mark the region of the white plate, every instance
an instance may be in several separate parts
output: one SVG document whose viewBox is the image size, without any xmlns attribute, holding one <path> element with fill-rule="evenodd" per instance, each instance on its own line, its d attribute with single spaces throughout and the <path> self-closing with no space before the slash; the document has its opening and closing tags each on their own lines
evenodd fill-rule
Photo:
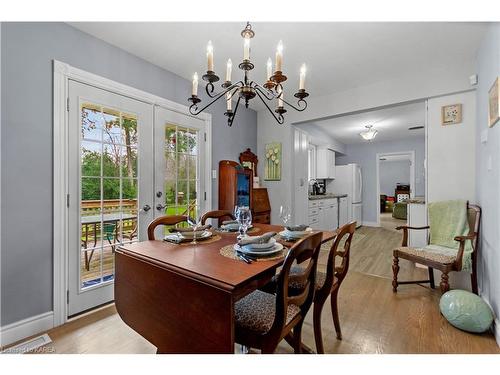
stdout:
<svg viewBox="0 0 500 375">
<path fill-rule="evenodd" d="M 295 238 L 299 238 L 309 234 L 312 232 L 312 228 L 309 228 L 304 231 L 290 231 L 286 229 L 278 233 L 283 237 L 288 237 Z"/>
<path fill-rule="evenodd" d="M 270 250 L 264 251 L 254 251 L 241 247 L 237 244 L 234 245 L 234 249 L 243 253 L 251 255 L 261 256 L 266 255 L 270 255 L 278 252 L 282 250 L 283 249 L 283 245 L 279 243 L 275 243 L 274 247 Z"/>
<path fill-rule="evenodd" d="M 213 234 L 209 231 L 205 230 L 205 231 L 196 232 L 196 238 L 198 239 L 202 239 L 210 237 Z M 181 236 L 182 237 L 188 239 L 193 239 L 194 237 L 194 233 L 192 232 L 179 232 Z"/>
<path fill-rule="evenodd" d="M 260 250 L 269 249 L 273 247 L 276 242 L 277 241 L 273 238 L 271 238 L 267 243 L 261 244 L 252 244 L 242 245 L 242 247 L 243 247 L 250 250 L 256 250 L 256 251 L 260 249 Z"/>
</svg>

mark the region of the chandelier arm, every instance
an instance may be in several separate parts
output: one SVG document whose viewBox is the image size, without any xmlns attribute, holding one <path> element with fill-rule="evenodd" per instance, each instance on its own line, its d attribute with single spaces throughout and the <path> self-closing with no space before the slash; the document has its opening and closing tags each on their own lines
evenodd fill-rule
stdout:
<svg viewBox="0 0 500 375">
<path fill-rule="evenodd" d="M 262 98 L 261 94 L 257 91 L 256 90 L 257 95 L 265 105 L 266 106 L 268 110 L 279 124 L 283 124 L 284 123 L 284 119 L 282 115 L 276 116 L 274 112 L 272 110 L 268 105 L 266 101 Z"/>
<path fill-rule="evenodd" d="M 272 91 L 270 90 L 265 89 L 258 84 L 255 84 L 255 89 L 259 91 L 263 94 L 266 99 L 270 101 L 271 100 L 276 99 L 276 97 Z M 269 98 L 268 94 L 272 94 L 271 95 Z"/>
<path fill-rule="evenodd" d="M 284 103 L 288 104 L 287 105 L 300 112 L 305 110 L 307 107 L 307 101 L 303 100 L 305 99 L 300 99 L 297 101 L 298 107 L 298 108 L 295 106 L 286 101 L 287 100 L 282 99 Z M 302 109 L 302 103 L 304 103 L 304 107 Z"/>
<path fill-rule="evenodd" d="M 232 127 L 233 122 L 236 115 L 241 98 L 242 97 L 238 97 L 237 103 L 236 103 L 234 111 L 231 117 L 229 118 L 228 119 L 228 126 L 231 127 Z"/>
<path fill-rule="evenodd" d="M 208 82 L 206 85 L 205 90 L 207 94 L 210 98 L 214 98 L 220 94 L 221 93 L 216 93 L 212 95 L 212 94 L 214 90 L 214 86 L 212 82 Z M 242 85 L 244 85 L 243 81 L 239 80 L 241 81 L 235 83 L 230 86 L 226 87 L 224 93 L 225 93 L 238 85 L 244 86 Z M 209 92 L 209 88 L 210 86 L 210 90 Z"/>
<path fill-rule="evenodd" d="M 197 103 L 193 103 L 189 108 L 189 112 L 193 115 L 197 115 L 202 112 L 207 108 L 209 107 L 218 100 L 222 97 L 228 92 L 235 88 L 238 84 L 242 83 L 240 80 L 239 82 L 232 85 L 225 90 L 217 94 L 217 95 L 211 98 L 216 98 L 206 105 L 206 106 L 199 110 L 198 109 Z"/>
</svg>

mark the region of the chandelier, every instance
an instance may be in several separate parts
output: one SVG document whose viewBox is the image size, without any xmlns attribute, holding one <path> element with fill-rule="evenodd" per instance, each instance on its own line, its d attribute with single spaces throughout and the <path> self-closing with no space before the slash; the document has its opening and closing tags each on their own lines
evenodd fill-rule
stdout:
<svg viewBox="0 0 500 375">
<path fill-rule="evenodd" d="M 288 79 L 282 72 L 283 52 L 283 45 L 280 40 L 277 49 L 275 59 L 275 70 L 272 69 L 272 61 L 269 57 L 267 64 L 267 76 L 266 81 L 262 86 L 249 78 L 249 72 L 255 67 L 250 58 L 250 40 L 255 34 L 249 22 L 248 22 L 241 34 L 244 40 L 244 47 L 243 60 L 238 66 L 244 73 L 243 79 L 235 83 L 231 81 L 232 69 L 232 63 L 230 58 L 227 62 L 225 80 L 222 84 L 222 90 L 217 93 L 214 85 L 219 79 L 214 70 L 213 47 L 210 40 L 207 46 L 207 72 L 201 77 L 206 83 L 205 92 L 213 100 L 200 109 L 198 105 L 202 100 L 198 97 L 198 74 L 194 73 L 192 84 L 192 96 L 187 100 L 191 103 L 189 110 L 192 115 L 197 115 L 217 101 L 224 97 L 226 101 L 226 111 L 224 115 L 228 117 L 228 126 L 232 126 L 235 117 L 241 100 L 243 100 L 247 109 L 249 105 L 249 101 L 257 96 L 262 101 L 278 123 L 283 124 L 285 120 L 283 116 L 287 111 L 284 106 L 285 104 L 297 111 L 304 111 L 307 107 L 307 103 L 304 99 L 309 95 L 305 90 L 305 82 L 306 68 L 304 63 L 301 67 L 299 89 L 293 96 L 298 99 L 295 106 L 284 99 L 284 92 L 282 83 Z M 233 111 L 232 99 L 236 94 L 237 100 Z M 273 110 L 271 107 L 273 101 L 277 101 Z"/>
</svg>

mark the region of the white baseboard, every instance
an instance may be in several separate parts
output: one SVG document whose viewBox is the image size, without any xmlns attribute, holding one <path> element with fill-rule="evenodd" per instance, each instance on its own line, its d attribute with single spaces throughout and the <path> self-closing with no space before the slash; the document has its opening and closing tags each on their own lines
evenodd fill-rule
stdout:
<svg viewBox="0 0 500 375">
<path fill-rule="evenodd" d="M 5 346 L 20 340 L 51 329 L 54 325 L 54 315 L 52 311 L 15 322 L 0 328 L 0 346 Z"/>
<path fill-rule="evenodd" d="M 363 226 L 374 227 L 380 227 L 380 224 L 376 222 L 367 221 L 363 221 L 362 224 Z"/>
</svg>

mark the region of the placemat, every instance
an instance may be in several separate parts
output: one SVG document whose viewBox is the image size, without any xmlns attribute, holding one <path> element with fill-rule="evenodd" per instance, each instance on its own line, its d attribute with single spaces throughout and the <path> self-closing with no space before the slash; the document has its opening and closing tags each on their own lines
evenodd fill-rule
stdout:
<svg viewBox="0 0 500 375">
<path fill-rule="evenodd" d="M 219 250 L 220 254 L 225 257 L 235 260 L 237 260 L 242 261 L 236 256 L 236 252 L 234 249 L 234 244 L 232 244 L 223 247 Z M 266 261 L 277 260 L 281 259 L 285 257 L 288 251 L 288 248 L 284 247 L 283 250 L 271 256 L 256 258 L 255 261 Z"/>
</svg>

